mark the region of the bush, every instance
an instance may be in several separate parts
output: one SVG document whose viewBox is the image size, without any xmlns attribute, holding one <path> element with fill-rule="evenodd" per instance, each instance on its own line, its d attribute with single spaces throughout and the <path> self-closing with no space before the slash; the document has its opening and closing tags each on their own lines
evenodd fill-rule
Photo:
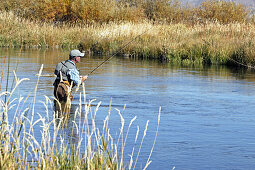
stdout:
<svg viewBox="0 0 255 170">
<path fill-rule="evenodd" d="M 238 4 L 232 1 L 218 0 L 208 0 L 206 1 L 201 3 L 201 4 L 196 10 L 196 16 L 204 22 L 208 20 L 210 21 L 214 21 L 216 20 L 220 22 L 225 24 L 233 22 L 244 22 L 247 20 L 249 12 L 247 8 L 243 5 L 242 4 Z"/>
<path fill-rule="evenodd" d="M 115 0 L 73 0 L 71 4 L 71 10 L 74 17 L 76 19 L 79 21 L 85 21 L 86 23 L 97 22 L 102 23 L 106 22 L 113 21 L 115 11 L 116 7 L 115 8 L 116 4 Z"/>
<path fill-rule="evenodd" d="M 114 19 L 116 21 L 124 21 L 133 22 L 138 23 L 136 22 L 142 21 L 146 19 L 146 14 L 145 16 L 144 10 L 141 5 L 131 1 L 132 2 L 125 2 L 122 0 L 117 4 L 117 8 L 115 12 Z"/>
<path fill-rule="evenodd" d="M 178 23 L 189 23 L 193 24 L 197 22 L 216 21 L 225 24 L 233 22 L 246 22 L 249 16 L 251 22 L 252 20 L 252 16 L 248 8 L 243 5 L 231 1 L 221 0 L 207 0 L 201 3 L 198 7 L 186 6 L 183 5 L 180 0 L 102 0 L 6 0 L 0 4 L 0 11 L 13 11 L 16 15 L 35 20 L 50 22 L 56 21 L 78 23 L 76 22 L 85 23 L 103 23 L 128 21 L 137 22 L 142 22 L 145 20 L 150 20 L 155 22 Z"/>
</svg>

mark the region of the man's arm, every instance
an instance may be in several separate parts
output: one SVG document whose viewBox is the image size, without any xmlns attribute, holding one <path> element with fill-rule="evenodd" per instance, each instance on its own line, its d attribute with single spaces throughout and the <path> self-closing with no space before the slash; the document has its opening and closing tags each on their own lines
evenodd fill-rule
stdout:
<svg viewBox="0 0 255 170">
<path fill-rule="evenodd" d="M 67 73 L 70 77 L 70 78 L 74 83 L 75 85 L 79 85 L 80 84 L 86 80 L 88 76 L 80 76 L 79 73 L 77 69 L 70 69 Z"/>
</svg>

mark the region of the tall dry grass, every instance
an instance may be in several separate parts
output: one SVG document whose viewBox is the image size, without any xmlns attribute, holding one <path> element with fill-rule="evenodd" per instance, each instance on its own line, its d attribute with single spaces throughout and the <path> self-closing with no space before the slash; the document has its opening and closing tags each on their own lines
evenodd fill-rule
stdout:
<svg viewBox="0 0 255 170">
<path fill-rule="evenodd" d="M 75 26 L 71 27 L 67 26 L 57 27 L 48 23 L 44 23 L 32 22 L 28 20 L 23 20 L 12 13 L 0 13 L 0 22 L 6 24 L 1 24 L 0 35 L 0 45 L 5 46 L 18 47 L 23 46 L 28 48 L 33 47 L 46 47 L 59 48 L 61 47 L 74 48 L 78 47 L 82 50 L 96 54 L 110 54 L 116 52 L 120 55 L 127 55 L 131 57 L 152 58 L 187 64 L 235 64 L 232 59 L 243 64 L 254 65 L 254 56 L 255 58 L 254 45 L 255 25 L 248 23 L 238 23 L 223 24 L 216 21 L 212 22 L 200 23 L 193 25 L 181 24 L 154 24 L 150 22 L 136 23 L 129 22 L 94 25 Z M 122 49 L 122 46 L 132 41 L 128 46 Z"/>
<path fill-rule="evenodd" d="M 52 103 L 51 99 L 45 96 L 45 101 L 38 103 L 36 96 L 40 78 L 43 69 L 43 65 L 39 71 L 37 83 L 32 93 L 34 93 L 32 103 L 27 102 L 30 95 L 16 98 L 15 91 L 21 85 L 23 81 L 31 81 L 25 78 L 19 79 L 14 72 L 16 83 L 14 87 L 11 91 L 3 91 L 0 95 L 0 169 L 135 169 L 139 156 L 140 151 L 147 132 L 148 120 L 144 131 L 140 132 L 138 127 L 134 144 L 139 144 L 138 137 L 143 132 L 143 134 L 138 151 L 134 148 L 130 151 L 124 151 L 129 131 L 133 123 L 136 119 L 136 115 L 129 123 L 128 128 L 125 132 L 124 126 L 126 122 L 122 116 L 122 112 L 117 109 L 116 110 L 120 117 L 120 128 L 117 140 L 110 133 L 109 127 L 110 117 L 113 109 L 109 105 L 109 111 L 103 123 L 103 128 L 97 128 L 95 119 L 97 112 L 100 108 L 100 101 L 95 108 L 91 108 L 94 100 L 90 101 L 84 105 L 82 100 L 82 94 L 80 94 L 80 105 L 75 109 L 74 120 L 69 124 L 70 134 L 66 133 L 66 123 L 68 119 L 67 115 L 57 116 L 59 110 L 51 111 L 51 107 Z M 145 170 L 151 162 L 151 154 L 153 150 L 157 135 L 157 133 L 149 156 L 144 168 Z M 124 161 L 124 153 L 131 153 L 130 162 Z M 41 113 L 36 109 L 38 104 L 43 105 L 46 110 Z M 85 88 L 83 88 L 84 98 L 84 102 L 86 102 L 85 93 Z M 159 110 L 158 125 L 160 120 L 160 112 Z M 7 95 L 7 101 L 2 100 Z M 77 139 L 73 144 L 72 140 L 73 138 Z M 51 113 L 55 116 L 50 116 Z"/>
<path fill-rule="evenodd" d="M 248 21 L 249 9 L 241 5 L 231 1 L 206 0 L 197 7 L 184 6 L 177 0 L 144 1 L 142 0 L 122 0 L 118 1 L 110 0 L 105 1 L 99 0 L 94 1 L 88 0 L 77 0 L 73 1 L 65 0 L 50 0 L 32 1 L 8 0 L 0 5 L 1 12 L 0 15 L 0 46 L 4 47 L 47 48 L 79 48 L 93 54 L 109 54 L 116 53 L 133 57 L 146 58 L 155 58 L 161 60 L 166 60 L 177 63 L 188 64 L 222 64 L 239 65 L 240 62 L 244 65 L 254 65 L 254 24 Z M 128 46 L 122 49 L 123 45 L 133 41 Z"/>
</svg>

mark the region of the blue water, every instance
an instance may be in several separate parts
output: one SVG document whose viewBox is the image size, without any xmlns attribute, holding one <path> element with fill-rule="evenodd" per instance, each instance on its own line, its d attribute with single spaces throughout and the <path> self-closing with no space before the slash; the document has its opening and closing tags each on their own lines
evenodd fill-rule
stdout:
<svg viewBox="0 0 255 170">
<path fill-rule="evenodd" d="M 179 67 L 153 61 L 145 61 L 126 58 L 113 58 L 92 74 L 86 82 L 86 94 L 87 100 L 96 99 L 95 104 L 101 101 L 101 106 L 96 116 L 97 124 L 101 127 L 108 112 L 110 102 L 112 99 L 112 111 L 110 125 L 112 136 L 115 137 L 120 127 L 120 119 L 114 107 L 122 111 L 126 103 L 126 107 L 122 114 L 125 120 L 125 134 L 130 120 L 135 116 L 138 116 L 130 130 L 129 136 L 125 150 L 125 161 L 129 161 L 129 155 L 135 146 L 135 155 L 138 150 L 147 120 L 149 120 L 148 130 L 143 144 L 137 165 L 137 169 L 143 168 L 149 156 L 157 128 L 158 110 L 161 106 L 161 116 L 159 130 L 154 150 L 151 158 L 152 162 L 148 169 L 188 169 L 255 169 L 255 137 L 254 133 L 255 127 L 255 75 L 253 70 L 234 69 L 213 66 L 208 68 L 194 67 Z M 30 81 L 24 82 L 18 90 L 20 95 L 27 94 L 35 84 L 37 80 L 36 74 L 40 68 L 41 64 L 45 64 L 43 74 L 52 74 L 57 63 L 68 56 L 68 51 L 45 51 L 33 50 L 20 52 L 15 51 L 1 52 L 1 63 L 5 52 L 11 57 L 10 72 L 16 67 L 18 61 L 17 74 L 20 78 L 27 77 Z M 52 98 L 53 85 L 54 77 L 41 77 L 38 89 L 37 100 L 44 100 L 43 94 Z M 106 58 L 100 57 L 86 57 L 78 65 L 82 74 L 86 74 Z M 138 125 L 140 132 L 137 145 L 133 144 Z M 76 93 L 72 106 L 78 106 L 80 96 Z M 44 107 L 38 104 L 36 109 L 43 112 Z"/>
</svg>

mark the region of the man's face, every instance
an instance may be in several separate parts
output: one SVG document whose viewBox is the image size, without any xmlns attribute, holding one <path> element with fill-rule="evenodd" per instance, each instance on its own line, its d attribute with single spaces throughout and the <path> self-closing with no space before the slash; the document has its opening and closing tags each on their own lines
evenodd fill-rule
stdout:
<svg viewBox="0 0 255 170">
<path fill-rule="evenodd" d="M 76 62 L 79 63 L 81 58 L 79 55 L 77 58 L 76 56 Z"/>
</svg>

